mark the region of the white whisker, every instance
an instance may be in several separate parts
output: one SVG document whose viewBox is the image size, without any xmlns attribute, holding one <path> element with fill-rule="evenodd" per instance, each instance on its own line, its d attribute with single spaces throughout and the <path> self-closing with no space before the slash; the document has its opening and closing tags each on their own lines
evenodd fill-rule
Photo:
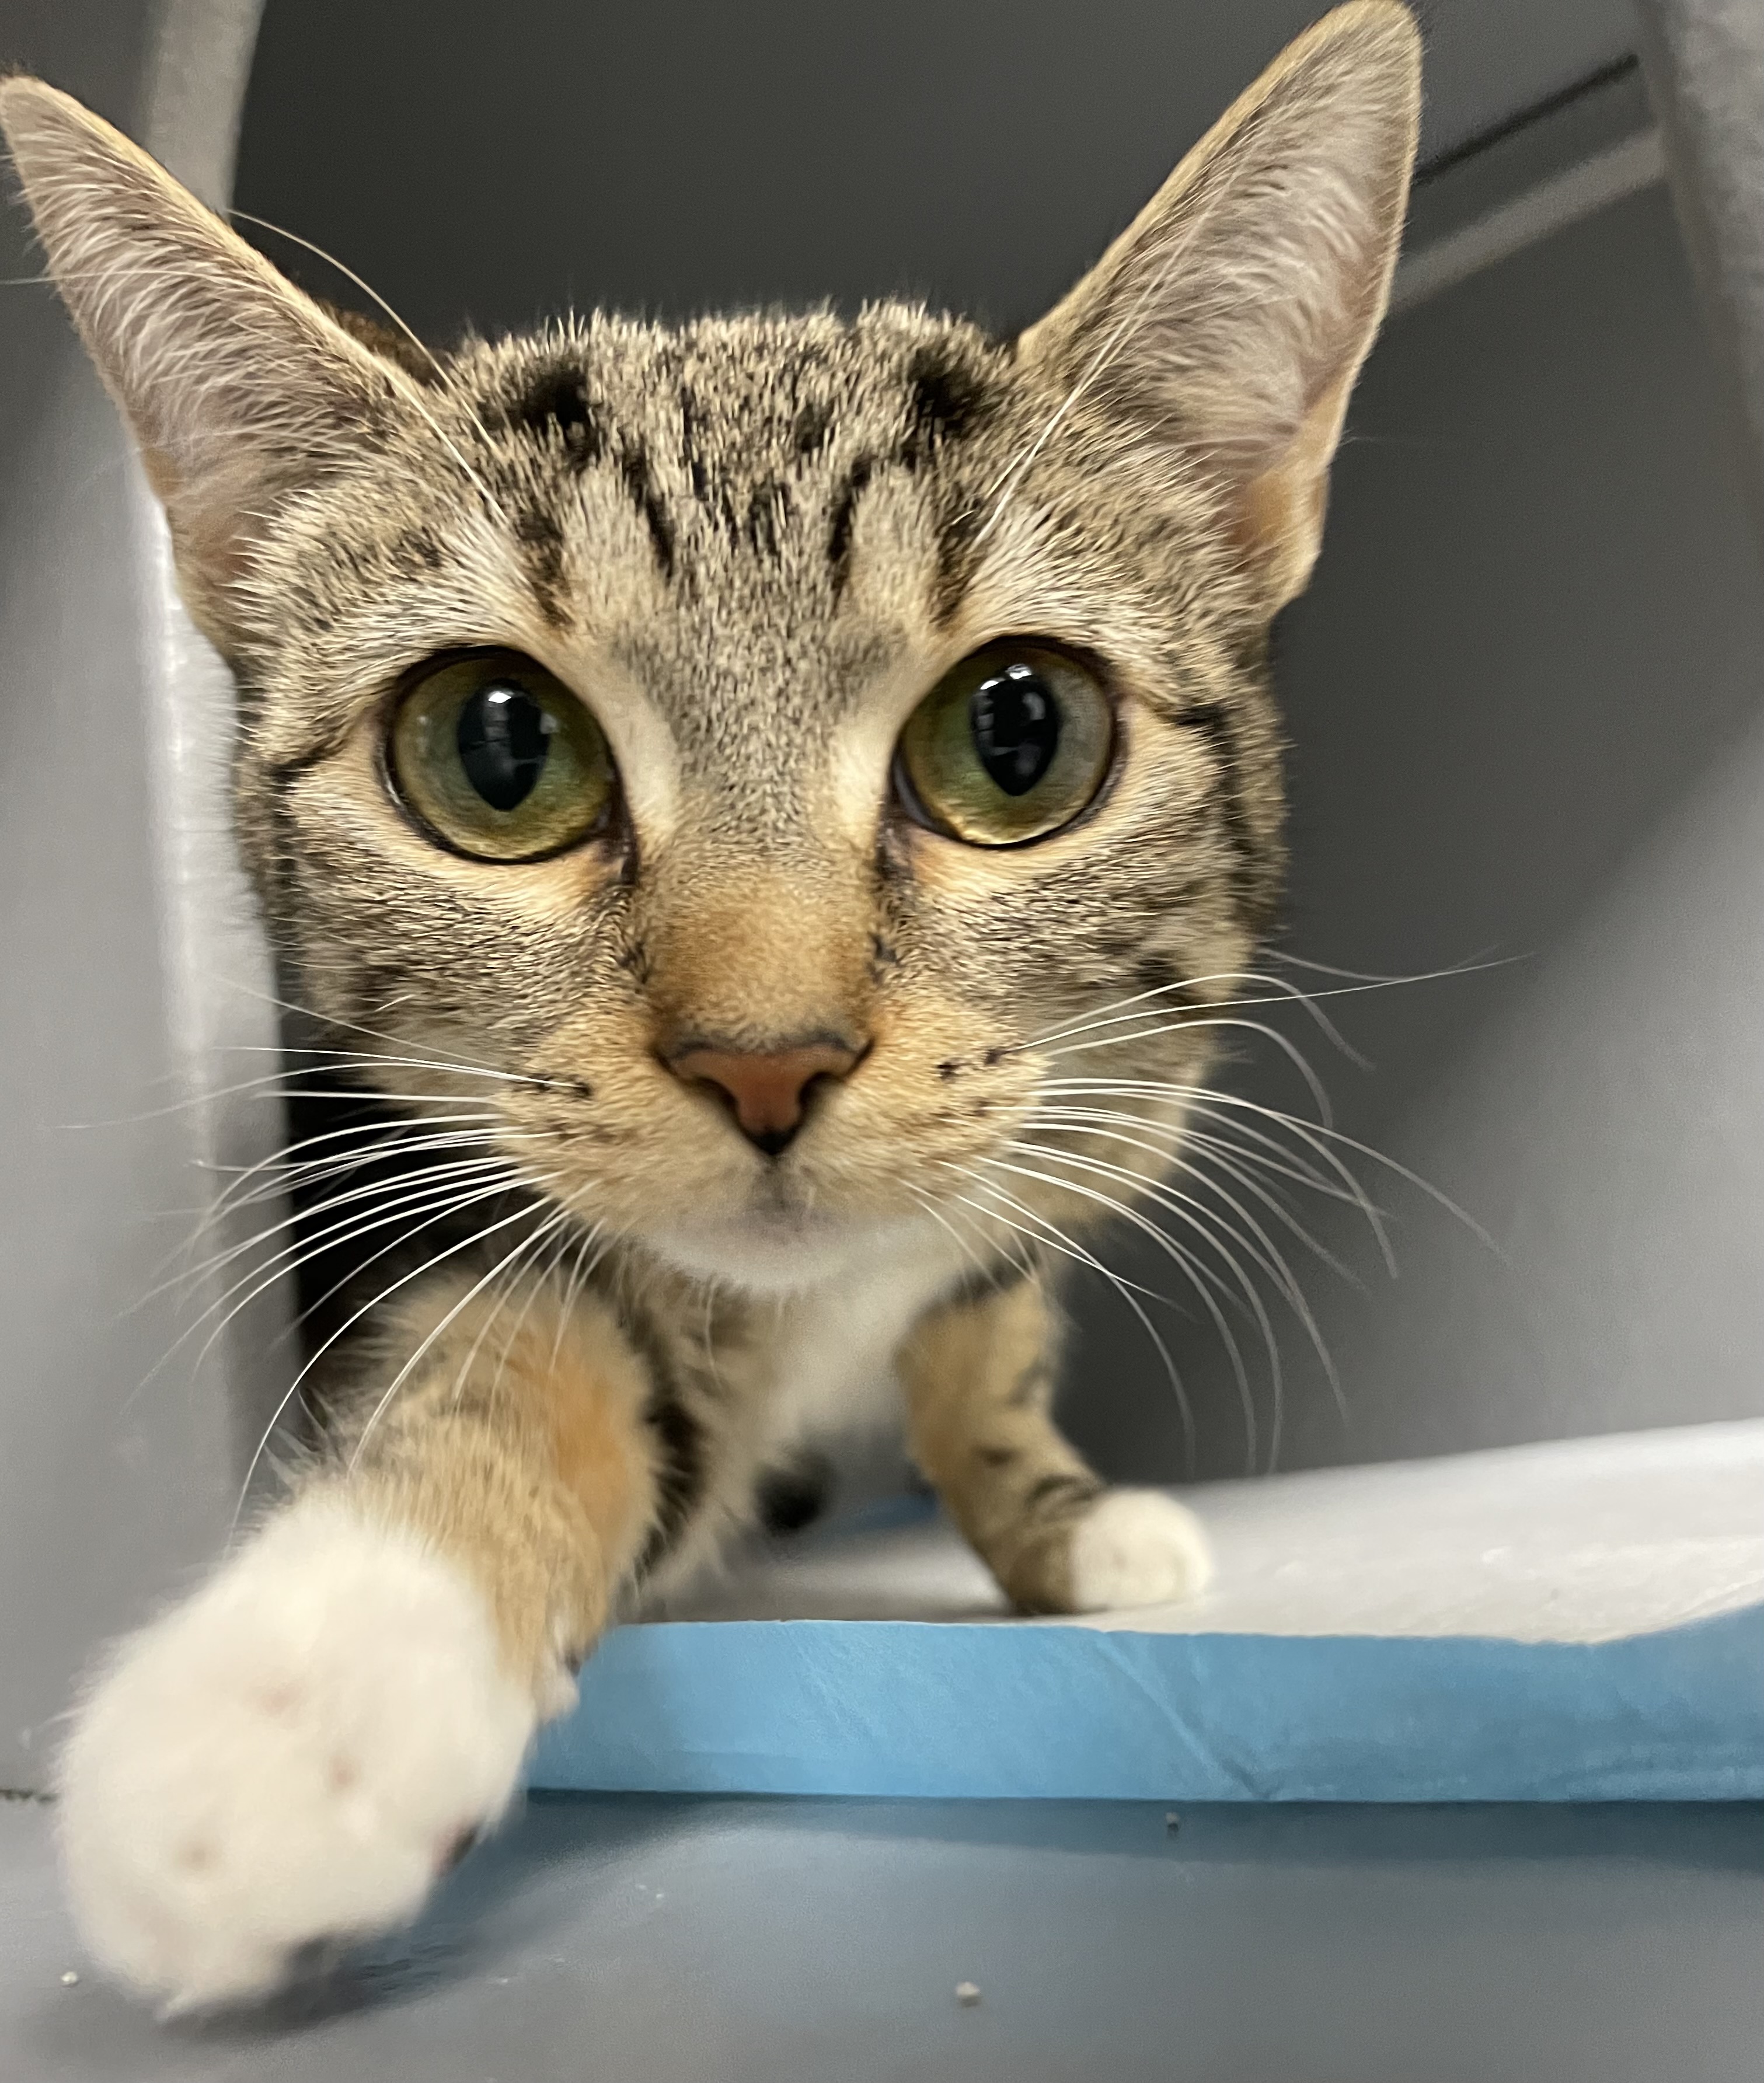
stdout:
<svg viewBox="0 0 1764 2083">
<path fill-rule="evenodd" d="M 1171 1033 L 1212 1029 L 1233 1029 L 1252 1032 L 1274 1043 L 1293 1065 L 1305 1084 L 1325 1126 L 1331 1125 L 1330 1105 L 1319 1076 L 1296 1043 L 1266 1023 L 1223 1016 L 1196 1015 L 1153 1027 L 1079 1042 L 1037 1052 L 1048 1059 L 1154 1039 Z"/>
<path fill-rule="evenodd" d="M 997 1268 L 989 1265 L 961 1235 L 953 1224 L 939 1210 L 932 1195 L 926 1190 L 907 1181 L 907 1189 L 920 1204 L 923 1211 L 949 1235 L 963 1256 L 969 1260 L 983 1276 L 996 1281 Z"/>
<path fill-rule="evenodd" d="M 1379 1154 L 1330 1126 L 1305 1121 L 1246 1097 L 1203 1087 L 1157 1081 L 1110 1081 L 1101 1080 L 1072 1080 L 1044 1086 L 1045 1092 L 1081 1093 L 1086 1096 L 1175 1097 L 1208 1114 L 1225 1113 L 1229 1124 L 1263 1141 L 1261 1133 L 1233 1117 L 1244 1112 L 1271 1122 L 1297 1137 L 1335 1173 L 1374 1232 L 1389 1270 L 1394 1274 L 1395 1262 L 1381 1217 L 1360 1181 L 1331 1144 L 1339 1141 L 1382 1163 Z"/>
<path fill-rule="evenodd" d="M 1212 1290 L 1231 1292 L 1217 1274 L 1137 1210 L 1111 1196 L 1075 1181 L 989 1156 L 979 1161 L 1072 1194 L 1102 1207 L 1147 1236 L 1181 1269 L 1209 1312 L 1231 1356 L 1245 1425 L 1246 1471 L 1253 1473 L 1256 1466 L 1258 1425 L 1246 1368 Z M 1184 1217 L 1232 1267 L 1245 1299 L 1262 1331 L 1278 1407 L 1281 1377 L 1278 1343 L 1258 1293 L 1230 1253 L 1193 1216 Z M 1098 1161 L 1015 1141 L 1005 1147 L 1044 1159 L 1057 1158 L 1081 1168 L 1120 1172 L 1120 1168 L 1103 1168 Z M 1146 1184 L 1135 1175 L 1126 1175 L 1143 1191 Z"/>
<path fill-rule="evenodd" d="M 543 1137 L 508 1136 L 495 1130 L 450 1132 L 434 1136 L 370 1143 L 274 1168 L 253 1168 L 235 1180 L 224 1199 L 219 1200 L 204 1215 L 197 1233 L 241 1215 L 243 1211 L 315 1189 L 328 1181 L 347 1178 L 399 1159 L 419 1159 L 451 1152 L 482 1150 L 499 1151 L 506 1143 L 544 1140 Z M 412 1176 L 425 1166 L 412 1163 L 400 1176 Z"/>
<path fill-rule="evenodd" d="M 1247 1299 L 1250 1299 L 1269 1350 L 1275 1397 L 1270 1466 L 1277 1453 L 1283 1426 L 1283 1384 L 1276 1354 L 1278 1343 L 1256 1291 L 1236 1254 L 1239 1249 L 1270 1278 L 1303 1328 L 1323 1367 L 1344 1423 L 1347 1413 L 1338 1374 L 1313 1314 L 1288 1261 L 1258 1219 L 1230 1192 L 1214 1181 L 1204 1182 L 1225 1203 L 1243 1230 L 1186 1192 L 1146 1182 L 1140 1173 L 1100 1159 L 1018 1141 L 1010 1146 L 1044 1159 L 1057 1160 L 1126 1185 L 1198 1231 L 1231 1269 Z"/>
<path fill-rule="evenodd" d="M 1200 1013 L 1293 1003 L 1299 1003 L 1334 1046 L 1364 1067 L 1365 1064 L 1315 1003 L 1316 998 L 1346 993 L 1306 993 L 1287 980 L 1250 970 L 1234 970 L 1185 977 L 1112 1002 L 1030 1037 L 1018 1047 L 1027 1050 L 1120 1021 L 1145 1016 L 1132 1010 L 1143 1006 L 1150 1012 L 1169 1009 L 1149 1004 L 1176 993 L 1194 991 L 1208 984 L 1244 982 L 1263 987 L 1272 995 L 1257 997 L 1229 996 L 1215 999 L 1203 993 L 1193 1010 Z"/>
<path fill-rule="evenodd" d="M 398 1371 L 376 1404 L 357 1441 L 346 1467 L 352 1476 L 357 1470 L 370 1434 L 402 1388 L 433 1346 L 470 1303 L 533 1240 L 530 1237 L 518 1243 L 465 1292 L 422 1340 Z M 568 1209 L 559 1209 L 544 1224 L 547 1232 L 557 1223 L 571 1219 Z"/>
<path fill-rule="evenodd" d="M 446 1189 L 442 1183 L 493 1172 L 512 1183 L 518 1175 L 500 1157 L 486 1157 L 420 1167 L 391 1180 L 374 1181 L 332 1194 L 300 1212 L 296 1219 L 284 1217 L 151 1290 L 144 1299 L 150 1299 L 171 1289 L 214 1277 L 232 1262 L 278 1236 L 298 1227 L 302 1247 L 349 1228 L 359 1218 L 359 1211 L 335 1223 L 311 1228 L 313 1219 L 365 1201 L 381 1211 L 393 1211 L 409 1202 Z M 290 1244 L 272 1255 L 277 1257 L 295 1247 Z"/>
<path fill-rule="evenodd" d="M 1169 1380 L 1182 1426 L 1187 1465 L 1194 1466 L 1195 1437 L 1192 1411 L 1175 1360 L 1133 1290 L 1139 1287 L 1104 1263 L 1043 1215 L 993 1181 L 965 1167 L 945 1160 L 945 1168 L 956 1172 L 980 1189 L 1000 1200 L 1033 1221 L 1045 1235 L 1030 1232 L 996 1211 L 981 1207 L 960 1195 L 953 1196 L 988 1218 L 1017 1231 L 1036 1244 L 1051 1247 L 1099 1274 L 1131 1308 L 1157 1350 Z M 1167 1299 L 1152 1293 L 1152 1299 L 1161 1301 Z"/>
<path fill-rule="evenodd" d="M 1352 1282 L 1352 1273 L 1301 1223 L 1281 1199 L 1244 1171 L 1218 1138 L 1144 1122 L 1135 1114 L 1097 1109 L 1035 1109 L 1030 1124 L 1043 1123 L 1074 1133 L 1119 1140 L 1163 1158 L 1172 1166 L 1212 1189 L 1214 1182 L 1190 1160 L 1206 1156 L 1234 1178 L 1330 1268 Z M 1149 1143 L 1116 1131 L 1136 1126 L 1169 1138 L 1169 1146 Z M 1326 1185 L 1323 1189 L 1339 1198 L 1347 1198 Z"/>
<path fill-rule="evenodd" d="M 1326 1161 L 1339 1168 L 1344 1181 L 1354 1191 L 1368 1216 L 1375 1213 L 1359 1183 L 1326 1146 L 1326 1143 L 1356 1151 L 1420 1191 L 1466 1227 L 1484 1245 L 1504 1261 L 1505 1255 L 1487 1231 L 1440 1189 L 1388 1155 L 1326 1124 L 1309 1122 L 1235 1094 L 1151 1081 L 1136 1081 L 1132 1090 L 1186 1095 L 1193 1104 L 1246 1110 L 1279 1122 L 1305 1139 Z M 1071 1085 L 1094 1088 L 1102 1081 L 1073 1080 Z"/>
<path fill-rule="evenodd" d="M 405 1237 L 479 1202 L 505 1196 L 521 1182 L 505 1168 L 497 1177 L 479 1186 L 448 1188 L 426 1199 L 410 1195 L 393 1211 L 353 1219 L 315 1237 L 302 1237 L 274 1253 L 226 1290 L 183 1331 L 139 1386 L 144 1388 L 218 1310 L 226 1311 L 197 1352 L 192 1366 L 198 1369 L 233 1320 L 266 1291 L 296 1274 L 302 1266 L 388 1226 L 396 1226 L 399 1232 L 388 1249 L 395 1249 Z M 241 1299 L 227 1308 L 227 1303 L 247 1288 Z M 425 1219 L 408 1228 L 419 1215 Z"/>
<path fill-rule="evenodd" d="M 557 1328 L 553 1343 L 552 1358 L 554 1366 L 560 1357 L 565 1332 L 571 1320 L 582 1291 L 604 1252 L 590 1260 L 587 1255 L 607 1225 L 599 1222 L 584 1232 L 576 1243 L 572 1268 L 559 1312 Z"/>
<path fill-rule="evenodd" d="M 537 1210 L 524 1207 L 435 1253 L 403 1274 L 359 1307 L 310 1354 L 276 1408 L 247 1467 L 234 1523 L 235 1532 L 258 1465 L 286 1411 L 319 1361 L 360 1320 L 412 1282 L 433 1271 L 438 1265 Z M 548 1184 L 553 1174 L 527 1183 L 536 1187 Z"/>
<path fill-rule="evenodd" d="M 259 1002 L 312 1023 L 321 1029 L 335 1029 L 390 1043 L 396 1048 L 408 1049 L 408 1037 L 397 1036 L 336 1015 L 326 1014 L 240 982 L 235 987 Z M 438 1051 L 432 1067 L 471 1071 L 493 1079 L 506 1079 L 549 1089 L 552 1080 L 480 1066 L 448 1051 Z M 345 1054 L 330 1046 L 316 1050 L 289 1047 L 280 1044 L 243 1045 L 244 1049 L 272 1049 L 284 1055 L 313 1054 L 343 1057 Z M 374 1061 L 374 1052 L 354 1052 L 353 1061 Z"/>
<path fill-rule="evenodd" d="M 561 1255 L 570 1242 L 567 1221 L 568 1211 L 560 1208 L 557 1219 L 548 1223 L 516 1247 L 510 1259 L 503 1261 L 503 1270 L 511 1284 L 526 1275 L 529 1279 L 527 1298 L 514 1325 L 504 1340 L 492 1384 L 492 1395 L 499 1390 L 510 1354 L 526 1323 L 548 1272 L 554 1271 Z M 453 1392 L 452 1402 L 456 1409 L 481 1348 L 509 1299 L 506 1291 L 497 1294 L 458 1371 Z M 549 1237 L 553 1240 L 553 1251 L 545 1273 L 531 1264 L 523 1268 L 519 1263 Z"/>
</svg>

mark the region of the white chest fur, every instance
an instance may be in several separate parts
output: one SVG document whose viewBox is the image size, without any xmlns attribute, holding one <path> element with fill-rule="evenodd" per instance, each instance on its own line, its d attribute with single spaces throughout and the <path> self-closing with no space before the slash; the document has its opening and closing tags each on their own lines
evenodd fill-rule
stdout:
<svg viewBox="0 0 1764 2083">
<path fill-rule="evenodd" d="M 947 1240 L 914 1236 L 880 1250 L 864 1265 L 845 1269 L 814 1288 L 779 1299 L 765 1431 L 769 1447 L 775 1451 L 814 1437 L 877 1427 L 891 1420 L 899 1406 L 894 1363 L 900 1343 L 926 1307 L 960 1274 L 962 1263 Z"/>
</svg>

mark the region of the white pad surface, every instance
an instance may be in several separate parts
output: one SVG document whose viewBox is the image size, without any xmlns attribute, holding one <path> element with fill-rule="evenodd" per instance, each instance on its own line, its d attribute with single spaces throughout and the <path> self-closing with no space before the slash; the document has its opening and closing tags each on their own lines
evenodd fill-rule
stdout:
<svg viewBox="0 0 1764 2083">
<path fill-rule="evenodd" d="M 1764 1421 L 1748 1421 L 1508 1448 L 1428 1461 L 1322 1471 L 1203 1486 L 1182 1494 L 1212 1540 L 1216 1570 L 1208 1591 L 1184 1603 L 1014 1625 L 1275 1635 L 1492 1636 L 1530 1642 L 1594 1642 L 1670 1627 L 1764 1601 Z M 892 1619 L 970 1621 L 1011 1618 L 984 1568 L 947 1525 L 933 1521 L 882 1530 L 829 1534 L 755 1558 L 718 1584 L 655 1614 L 666 1619 Z"/>
</svg>

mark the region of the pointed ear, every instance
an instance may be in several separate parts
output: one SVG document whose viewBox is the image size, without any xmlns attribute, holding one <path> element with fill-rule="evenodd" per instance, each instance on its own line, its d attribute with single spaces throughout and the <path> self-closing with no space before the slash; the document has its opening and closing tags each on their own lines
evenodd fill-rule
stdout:
<svg viewBox="0 0 1764 2083">
<path fill-rule="evenodd" d="M 1271 612 L 1304 588 L 1320 544 L 1328 471 L 1353 382 L 1383 315 L 1398 246 L 1418 129 L 1420 44 L 1411 16 L 1396 0 L 1352 0 L 1298 39 L 1216 125 L 1089 275 L 1020 341 L 1020 353 L 1067 396 L 1076 390 L 1127 423 L 1129 436 L 1182 448 L 1225 486 L 1237 536 Z"/>
<path fill-rule="evenodd" d="M 353 338 L 133 143 L 69 97 L 34 79 L 18 77 L 0 84 L 0 120 L 54 279 L 95 362 L 133 429 L 150 481 L 168 513 L 184 596 L 201 627 L 226 649 L 228 590 L 239 576 L 250 544 L 277 501 L 360 456 L 363 442 L 390 423 L 413 383 Z"/>
</svg>

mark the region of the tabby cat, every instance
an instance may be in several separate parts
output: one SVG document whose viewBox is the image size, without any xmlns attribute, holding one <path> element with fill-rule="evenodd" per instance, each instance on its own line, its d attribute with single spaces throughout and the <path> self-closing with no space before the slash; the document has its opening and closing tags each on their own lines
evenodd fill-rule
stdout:
<svg viewBox="0 0 1764 2083">
<path fill-rule="evenodd" d="M 654 326 L 603 315 L 444 354 L 303 295 L 125 138 L 48 85 L 19 77 L 0 87 L 0 114 L 54 278 L 133 431 L 169 523 L 183 598 L 237 679 L 235 823 L 271 936 L 333 1066 L 376 1091 L 410 1242 L 324 1358 L 326 1446 L 204 1586 L 117 1651 L 78 1715 L 62 1766 L 61 1832 L 74 1902 L 98 1957 L 172 2009 L 264 1991 L 316 1941 L 395 1926 L 510 1799 L 537 1724 L 573 1704 L 575 1673 L 612 1616 L 703 1567 L 813 1436 L 898 1397 L 917 1465 L 1018 1607 L 1054 1612 L 1180 1599 L 1208 1567 L 1191 1515 L 1161 1494 L 1105 1489 L 1051 1422 L 1055 1274 L 1115 1197 L 1158 1194 L 1202 1108 L 1218 1027 L 1275 902 L 1282 866 L 1280 734 L 1265 674 L 1270 621 L 1309 577 L 1348 393 L 1386 303 L 1417 129 L 1418 38 L 1396 0 L 1353 0 L 1305 34 L 1227 113 L 1073 291 L 1014 340 L 905 304 Z M 357 1177 L 351 1131 L 306 1155 L 308 1180 Z"/>
</svg>

